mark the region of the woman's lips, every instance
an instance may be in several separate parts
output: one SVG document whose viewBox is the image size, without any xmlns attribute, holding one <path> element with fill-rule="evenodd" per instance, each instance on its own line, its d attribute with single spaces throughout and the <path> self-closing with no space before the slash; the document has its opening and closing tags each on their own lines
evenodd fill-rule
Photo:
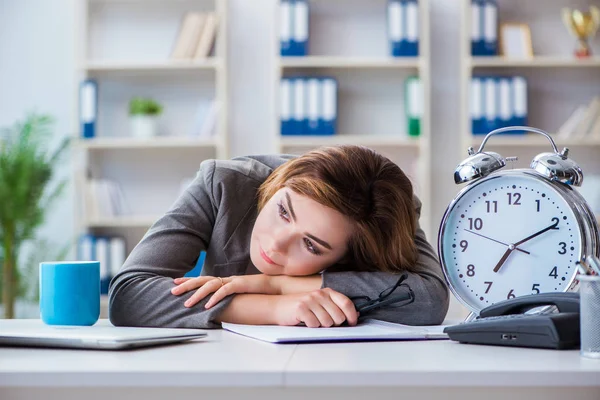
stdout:
<svg viewBox="0 0 600 400">
<path fill-rule="evenodd" d="M 262 248 L 260 248 L 260 254 L 263 259 L 268 263 L 274 265 L 276 265 L 276 263 L 267 256 L 265 252 L 264 252 Z"/>
</svg>

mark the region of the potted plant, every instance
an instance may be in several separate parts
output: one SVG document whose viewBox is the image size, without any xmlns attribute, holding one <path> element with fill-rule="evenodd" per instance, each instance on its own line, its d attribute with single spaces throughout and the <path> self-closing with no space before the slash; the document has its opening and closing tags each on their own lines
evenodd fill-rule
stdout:
<svg viewBox="0 0 600 400">
<path fill-rule="evenodd" d="M 157 136 L 157 120 L 163 109 L 161 105 L 152 99 L 139 97 L 135 97 L 130 100 L 129 107 L 129 111 L 131 126 L 132 136 L 143 138 L 147 138 Z"/>
<path fill-rule="evenodd" d="M 24 282 L 20 274 L 18 259 L 23 245 L 40 240 L 36 236 L 37 230 L 44 221 L 52 203 L 62 192 L 66 184 L 66 180 L 54 183 L 52 180 L 55 168 L 60 161 L 60 156 L 68 145 L 69 139 L 65 137 L 54 151 L 48 151 L 47 141 L 51 140 L 53 120 L 49 115 L 28 114 L 23 122 L 17 121 L 12 127 L 0 130 L 0 289 L 5 318 L 13 318 L 16 297 L 20 295 L 30 282 Z"/>
</svg>

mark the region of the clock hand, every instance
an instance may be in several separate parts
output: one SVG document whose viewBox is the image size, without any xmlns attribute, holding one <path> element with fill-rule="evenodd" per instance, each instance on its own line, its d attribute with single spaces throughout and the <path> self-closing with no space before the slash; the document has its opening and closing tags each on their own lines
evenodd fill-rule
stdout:
<svg viewBox="0 0 600 400">
<path fill-rule="evenodd" d="M 549 230 L 556 229 L 560 229 L 556 227 L 558 224 L 558 219 L 555 223 L 531 235 L 522 240 L 515 243 L 514 245 L 517 246 L 523 243 L 548 231 Z"/>
<path fill-rule="evenodd" d="M 483 235 L 473 231 L 466 229 L 465 230 L 465 231 L 482 237 L 495 242 L 506 246 L 509 247 L 510 245 L 508 244 L 494 239 Z M 516 247 L 515 250 L 517 250 L 527 254 L 529 254 L 531 253 L 527 251 Z"/>
<path fill-rule="evenodd" d="M 501 258 L 495 267 L 493 271 L 496 272 L 498 272 L 502 265 L 503 265 L 510 255 L 515 249 L 514 245 L 511 244 Z"/>
</svg>

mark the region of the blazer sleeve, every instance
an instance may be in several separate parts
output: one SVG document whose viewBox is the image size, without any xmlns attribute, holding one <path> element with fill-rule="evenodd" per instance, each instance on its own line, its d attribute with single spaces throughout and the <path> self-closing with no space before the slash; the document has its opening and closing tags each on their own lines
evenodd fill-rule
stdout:
<svg viewBox="0 0 600 400">
<path fill-rule="evenodd" d="M 418 253 L 418 259 L 419 273 L 408 273 L 408 278 L 403 282 L 410 286 L 414 293 L 416 299 L 413 303 L 403 306 L 397 306 L 391 305 L 372 310 L 367 317 L 395 323 L 410 325 L 436 325 L 442 323 L 447 313 L 449 304 L 449 294 L 446 282 L 436 253 L 426 238 L 424 231 L 418 227 L 415 237 Z M 349 297 L 358 296 L 367 296 L 373 299 L 378 297 L 381 292 L 396 283 L 400 275 L 382 272 L 348 271 L 340 271 L 333 269 L 322 272 L 322 288 L 328 287 Z M 420 216 L 420 201 L 415 198 L 417 212 Z"/>
<path fill-rule="evenodd" d="M 111 281 L 109 291 L 109 319 L 115 326 L 134 326 L 188 328 L 221 328 L 220 324 L 215 322 L 216 318 L 230 302 L 233 296 L 229 296 L 207 311 L 204 307 L 208 297 L 191 308 L 185 308 L 184 303 L 195 291 L 191 291 L 179 296 L 173 295 L 170 291 L 174 286 L 173 279 L 182 276 L 194 267 L 201 251 L 207 249 L 215 223 L 219 203 L 218 194 L 213 193 L 213 180 L 215 168 L 215 160 L 210 160 L 202 163 L 194 181 L 175 202 L 169 211 L 153 225 L 133 250 L 118 273 Z"/>
</svg>

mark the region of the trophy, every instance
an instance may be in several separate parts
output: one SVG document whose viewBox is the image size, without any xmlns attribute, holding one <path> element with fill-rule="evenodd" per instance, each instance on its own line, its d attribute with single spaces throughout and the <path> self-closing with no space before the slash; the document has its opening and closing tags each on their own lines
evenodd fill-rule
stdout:
<svg viewBox="0 0 600 400">
<path fill-rule="evenodd" d="M 579 10 L 564 8 L 562 11 L 563 22 L 569 30 L 571 34 L 577 38 L 578 42 L 578 47 L 575 52 L 575 57 L 582 58 L 591 56 L 591 49 L 588 41 L 594 36 L 600 24 L 600 10 L 591 4 L 589 12 L 583 12 Z"/>
</svg>

